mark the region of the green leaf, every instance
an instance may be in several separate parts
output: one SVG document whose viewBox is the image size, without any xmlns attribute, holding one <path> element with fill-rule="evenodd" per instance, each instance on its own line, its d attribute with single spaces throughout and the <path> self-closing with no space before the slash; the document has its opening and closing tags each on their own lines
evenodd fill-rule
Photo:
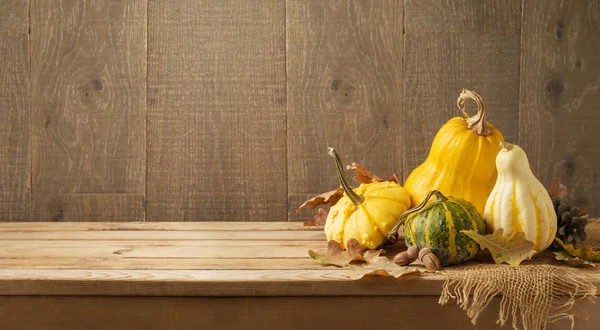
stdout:
<svg viewBox="0 0 600 330">
<path fill-rule="evenodd" d="M 530 259 L 535 253 L 533 242 L 526 240 L 524 232 L 514 232 L 508 237 L 503 237 L 504 231 L 501 227 L 492 234 L 486 235 L 482 235 L 474 230 L 462 230 L 461 232 L 477 242 L 482 249 L 487 249 L 490 251 L 494 261 L 498 264 L 505 262 L 513 266 L 518 266 L 523 260 Z"/>
<path fill-rule="evenodd" d="M 581 259 L 577 257 L 573 257 L 570 255 L 565 251 L 560 251 L 558 252 L 553 252 L 555 255 L 556 260 L 561 260 L 565 262 L 567 264 L 573 267 L 595 267 L 596 265 L 592 262 L 587 260 Z"/>
<path fill-rule="evenodd" d="M 595 251 L 590 247 L 584 246 L 576 250 L 572 244 L 566 244 L 561 240 L 558 237 L 554 239 L 570 256 L 578 258 L 589 261 L 600 261 L 600 251 Z"/>
</svg>

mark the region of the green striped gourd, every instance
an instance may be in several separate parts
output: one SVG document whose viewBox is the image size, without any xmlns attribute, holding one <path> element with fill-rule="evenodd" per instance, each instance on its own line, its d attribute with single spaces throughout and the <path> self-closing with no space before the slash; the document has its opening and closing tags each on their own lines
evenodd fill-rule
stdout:
<svg viewBox="0 0 600 330">
<path fill-rule="evenodd" d="M 390 232 L 389 237 L 395 236 L 400 225 L 404 223 L 404 232 L 406 245 L 410 247 L 416 244 L 420 248 L 429 247 L 440 261 L 441 265 L 449 265 L 466 261 L 474 257 L 479 250 L 479 245 L 473 240 L 461 232 L 461 230 L 476 230 L 481 234 L 486 234 L 486 226 L 482 217 L 472 204 L 462 199 L 451 196 L 447 198 L 437 190 L 432 190 L 421 204 L 405 212 L 400 218 L 395 228 Z M 435 194 L 436 199 L 429 203 L 429 199 Z"/>
</svg>

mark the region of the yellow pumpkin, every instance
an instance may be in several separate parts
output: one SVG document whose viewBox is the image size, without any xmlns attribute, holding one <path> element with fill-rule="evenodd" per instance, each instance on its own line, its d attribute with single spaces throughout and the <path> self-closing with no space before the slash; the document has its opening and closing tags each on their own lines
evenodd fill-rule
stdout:
<svg viewBox="0 0 600 330">
<path fill-rule="evenodd" d="M 480 96 L 473 91 L 463 90 L 456 103 L 466 118 L 456 117 L 449 120 L 436 134 L 427 159 L 410 174 L 404 183 L 404 187 L 408 192 L 411 198 L 411 206 L 415 207 L 421 203 L 430 191 L 437 190 L 447 196 L 452 196 L 466 200 L 472 203 L 482 215 L 486 201 L 495 184 L 497 173 L 495 163 L 496 156 L 500 149 L 499 143 L 504 140 L 502 133 L 490 123 L 485 121 L 486 109 Z M 478 113 L 471 118 L 465 110 L 465 102 L 470 99 L 474 100 L 478 106 Z"/>
<path fill-rule="evenodd" d="M 401 215 L 406 211 L 410 204 L 410 198 L 404 187 L 394 182 L 386 181 L 363 184 L 353 190 L 345 178 L 341 161 L 334 148 L 329 148 L 329 153 L 335 160 L 339 180 L 344 191 L 344 196 L 334 205 L 330 208 L 324 229 L 328 240 L 335 240 L 345 248 L 349 239 L 355 238 L 363 248 L 374 249 L 386 242 L 388 233 L 394 226 Z"/>
<path fill-rule="evenodd" d="M 557 219 L 551 199 L 548 192 L 532 172 L 525 152 L 518 146 L 505 142 L 501 142 L 502 149 L 497 156 L 496 161 L 498 172 L 498 177 L 494 187 L 486 203 L 484 214 L 484 220 L 490 233 L 500 228 L 504 228 L 504 236 L 508 236 L 514 232 L 523 232 L 528 240 L 535 244 L 534 248 L 538 253 L 546 249 L 553 241 L 556 233 Z"/>
</svg>

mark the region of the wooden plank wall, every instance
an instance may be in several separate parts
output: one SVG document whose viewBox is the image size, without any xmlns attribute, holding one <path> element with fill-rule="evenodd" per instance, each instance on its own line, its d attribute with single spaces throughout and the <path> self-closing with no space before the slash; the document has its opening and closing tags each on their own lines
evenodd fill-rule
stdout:
<svg viewBox="0 0 600 330">
<path fill-rule="evenodd" d="M 557 176 L 569 187 L 570 198 L 596 215 L 600 212 L 600 147 L 600 110 L 600 0 L 312 0 L 196 1 L 0 0 L 0 221 L 200 221 L 233 220 L 262 221 L 299 220 L 311 217 L 310 209 L 295 215 L 295 208 L 308 196 L 337 187 L 333 166 L 325 147 L 335 146 L 347 164 L 355 160 L 382 175 L 398 174 L 403 179 L 425 159 L 436 131 L 449 118 L 460 115 L 454 103 L 462 87 L 478 91 L 486 100 L 488 119 L 504 133 L 506 139 L 522 145 L 546 186 Z"/>
</svg>

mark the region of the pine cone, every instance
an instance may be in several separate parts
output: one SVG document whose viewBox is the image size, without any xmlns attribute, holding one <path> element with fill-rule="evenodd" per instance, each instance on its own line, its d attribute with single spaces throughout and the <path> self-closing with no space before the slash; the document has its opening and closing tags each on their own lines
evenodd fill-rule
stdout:
<svg viewBox="0 0 600 330">
<path fill-rule="evenodd" d="M 573 244 L 574 247 L 579 243 L 583 242 L 586 238 L 585 228 L 588 223 L 589 216 L 576 207 L 572 207 L 570 203 L 566 199 L 562 200 L 558 197 L 554 196 L 552 200 L 557 217 L 557 229 L 556 236 L 566 244 Z M 561 246 L 554 241 L 553 246 L 557 248 Z"/>
</svg>

